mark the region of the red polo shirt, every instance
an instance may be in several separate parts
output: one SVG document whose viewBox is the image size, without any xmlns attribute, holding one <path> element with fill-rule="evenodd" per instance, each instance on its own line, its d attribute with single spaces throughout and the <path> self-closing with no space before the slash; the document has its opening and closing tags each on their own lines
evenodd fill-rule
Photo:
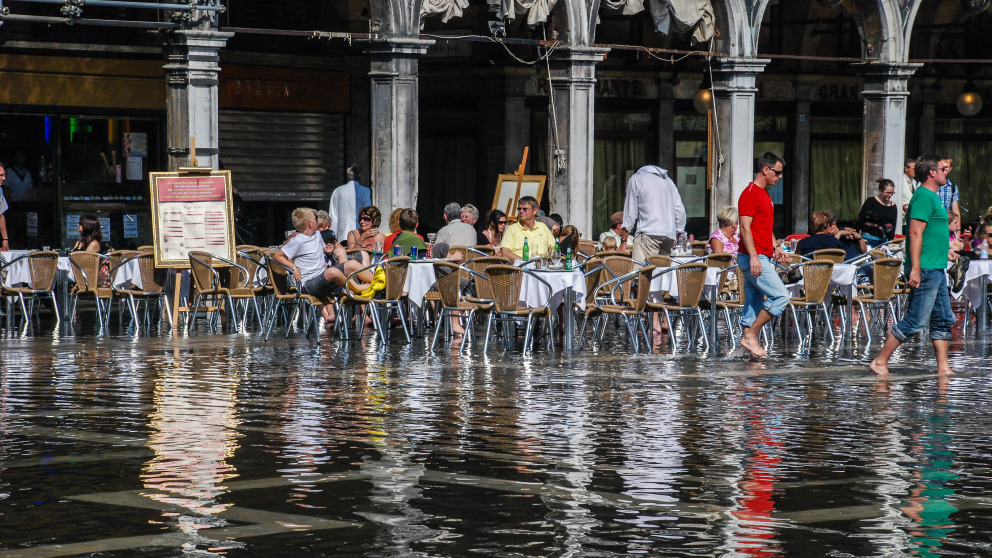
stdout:
<svg viewBox="0 0 992 558">
<path fill-rule="evenodd" d="M 771 198 L 766 190 L 751 182 L 741 195 L 738 204 L 738 210 L 740 217 L 749 216 L 753 218 L 750 229 L 752 234 L 755 248 L 759 255 L 774 256 L 773 230 L 774 216 L 774 206 Z M 740 244 L 740 253 L 750 254 L 743 240 Z"/>
</svg>

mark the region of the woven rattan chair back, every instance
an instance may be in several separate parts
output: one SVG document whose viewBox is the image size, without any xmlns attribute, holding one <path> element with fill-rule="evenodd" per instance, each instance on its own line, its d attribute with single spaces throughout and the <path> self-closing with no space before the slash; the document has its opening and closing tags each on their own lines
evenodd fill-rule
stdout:
<svg viewBox="0 0 992 558">
<path fill-rule="evenodd" d="M 585 263 L 586 276 L 585 274 L 586 290 L 586 307 L 588 308 L 595 305 L 595 299 L 598 291 L 604 280 L 603 269 L 598 273 L 589 273 L 603 264 L 602 259 L 598 258 L 591 258 Z"/>
<path fill-rule="evenodd" d="M 810 257 L 814 260 L 827 260 L 836 263 L 843 263 L 846 258 L 846 252 L 841 249 L 821 249 L 813 252 Z"/>
<path fill-rule="evenodd" d="M 631 258 L 631 251 L 611 250 L 613 251 L 602 251 L 596 252 L 590 256 L 593 258 L 604 258 L 612 256 L 622 257 L 627 258 Z"/>
<path fill-rule="evenodd" d="M 467 261 L 472 259 L 473 255 L 477 255 L 472 252 L 465 246 L 453 245 L 449 247 L 448 257 L 452 256 L 455 253 L 460 253 L 462 256 L 462 261 Z"/>
<path fill-rule="evenodd" d="M 495 250 L 492 246 L 486 245 L 477 245 L 473 247 L 476 251 L 485 253 L 487 257 L 488 256 L 495 256 Z M 473 259 L 478 259 L 484 257 L 476 253 Z"/>
<path fill-rule="evenodd" d="M 609 269 L 603 269 L 603 282 L 631 273 L 634 269 L 634 262 L 629 256 L 607 255 L 601 259 L 605 267 Z M 622 295 L 622 300 L 626 300 L 630 298 L 633 283 L 633 279 L 623 282 L 621 287 Z M 608 252 L 606 254 L 613 254 Z"/>
<path fill-rule="evenodd" d="M 706 264 L 710 267 L 714 267 L 725 268 L 733 265 L 734 257 L 727 253 L 714 253 L 706 256 Z"/>
<path fill-rule="evenodd" d="M 386 279 L 386 284 L 384 296 L 386 300 L 394 301 L 399 300 L 403 292 L 408 270 L 410 259 L 409 257 L 404 256 L 387 259 L 383 267 Z"/>
<path fill-rule="evenodd" d="M 110 260 L 110 265 L 115 266 L 120 264 L 126 259 L 139 254 L 140 252 L 136 250 L 116 250 L 106 254 Z"/>
<path fill-rule="evenodd" d="M 659 267 L 671 267 L 672 263 L 671 257 L 667 255 L 651 255 L 647 257 L 647 263 L 654 266 Z"/>
<path fill-rule="evenodd" d="M 249 253 L 260 252 L 262 251 L 261 247 L 254 245 L 243 244 L 245 245 L 237 245 L 235 249 L 239 252 L 245 252 Z"/>
<path fill-rule="evenodd" d="M 692 263 L 680 265 L 675 271 L 678 286 L 679 304 L 680 308 L 689 308 L 698 306 L 700 300 L 704 289 L 707 270 L 707 265 L 703 263 Z"/>
<path fill-rule="evenodd" d="M 637 282 L 637 293 L 636 298 L 632 301 L 632 306 L 635 311 L 640 312 L 644 311 L 649 298 L 652 275 L 657 268 L 654 266 L 645 266 L 638 269 Z"/>
<path fill-rule="evenodd" d="M 258 261 L 261 261 L 261 250 L 256 247 L 250 247 L 246 250 L 241 250 L 239 245 L 235 261 L 247 270 L 247 276 L 242 283 L 245 287 L 254 287 L 253 282 L 258 273 L 260 266 Z M 243 272 L 238 268 L 232 266 L 231 271 L 232 276 Z M 245 254 L 249 256 L 245 258 Z"/>
<path fill-rule="evenodd" d="M 143 246 L 138 246 L 136 250 L 139 252 L 154 252 L 154 245 L 141 245 Z"/>
<path fill-rule="evenodd" d="M 790 266 L 801 264 L 805 261 L 801 255 L 794 253 L 788 253 L 786 256 L 786 263 Z"/>
<path fill-rule="evenodd" d="M 486 266 L 485 271 L 489 281 L 495 308 L 498 312 L 514 312 L 519 308 L 520 294 L 523 276 L 523 270 L 514 266 L 501 264 Z"/>
<path fill-rule="evenodd" d="M 579 243 L 578 249 L 585 254 L 590 256 L 598 251 L 598 243 L 593 240 L 580 240 Z"/>
<path fill-rule="evenodd" d="M 266 267 L 269 278 L 269 284 L 273 287 L 273 291 L 276 297 L 281 299 L 286 298 L 295 298 L 294 289 L 290 286 L 289 275 L 289 270 L 277 262 L 270 254 L 266 259 Z"/>
<path fill-rule="evenodd" d="M 443 306 L 450 308 L 456 308 L 460 300 L 460 288 L 461 270 L 459 265 L 454 263 L 443 261 L 435 261 L 433 264 L 437 287 Z"/>
<path fill-rule="evenodd" d="M 691 241 L 691 249 L 692 255 L 697 257 L 706 255 L 706 248 L 708 244 L 708 241 L 701 240 Z"/>
<path fill-rule="evenodd" d="M 38 291 L 48 291 L 52 290 L 55 279 L 57 275 L 59 254 L 54 251 L 38 251 L 30 254 L 28 259 L 31 279 L 31 289 Z"/>
<path fill-rule="evenodd" d="M 885 251 L 876 249 L 872 249 L 867 252 L 874 260 L 888 258 L 889 256 Z"/>
<path fill-rule="evenodd" d="M 898 258 L 884 258 L 873 261 L 873 299 L 879 301 L 887 301 L 891 299 L 894 293 L 904 261 Z"/>
<path fill-rule="evenodd" d="M 79 251 L 69 253 L 70 260 L 74 263 L 71 267 L 76 285 L 76 292 L 96 293 L 99 286 L 99 271 L 101 259 L 99 254 L 91 252 Z"/>
<path fill-rule="evenodd" d="M 212 263 L 213 259 L 211 253 L 200 251 L 188 251 L 190 266 L 190 273 L 197 291 L 202 294 L 213 292 L 218 286 L 214 284 L 214 280 Z"/>
<path fill-rule="evenodd" d="M 465 263 L 465 266 L 477 273 L 485 275 L 485 268 L 491 265 L 508 265 L 511 263 L 508 259 L 496 256 L 479 257 Z M 492 300 L 492 290 L 487 278 L 473 275 L 473 280 L 475 285 L 477 297 L 481 299 Z"/>
<path fill-rule="evenodd" d="M 804 298 L 807 303 L 822 303 L 829 289 L 834 262 L 829 260 L 817 260 L 802 263 L 802 269 L 804 285 Z"/>
<path fill-rule="evenodd" d="M 160 293 L 164 290 L 165 284 L 168 274 L 168 269 L 164 268 L 156 268 L 154 254 L 150 252 L 144 252 L 139 255 L 137 260 L 142 284 L 142 290 L 147 293 Z"/>
</svg>

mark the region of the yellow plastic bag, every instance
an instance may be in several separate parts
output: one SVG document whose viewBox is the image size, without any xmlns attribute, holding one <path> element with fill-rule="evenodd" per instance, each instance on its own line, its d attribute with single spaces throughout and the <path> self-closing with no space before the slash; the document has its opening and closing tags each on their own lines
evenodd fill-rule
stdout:
<svg viewBox="0 0 992 558">
<path fill-rule="evenodd" d="M 361 296 L 367 298 L 373 298 L 376 292 L 384 290 L 386 285 L 386 280 L 384 271 L 380 266 L 375 270 L 373 278 L 368 288 L 360 294 Z"/>
</svg>

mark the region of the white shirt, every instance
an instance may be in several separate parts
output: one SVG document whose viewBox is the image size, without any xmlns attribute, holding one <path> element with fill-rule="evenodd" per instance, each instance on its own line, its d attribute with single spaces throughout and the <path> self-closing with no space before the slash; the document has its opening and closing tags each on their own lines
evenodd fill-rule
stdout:
<svg viewBox="0 0 992 558">
<path fill-rule="evenodd" d="M 471 247 L 476 245 L 477 239 L 477 234 L 475 228 L 459 219 L 450 222 L 439 230 L 435 243 L 445 243 L 451 246 L 466 246 Z"/>
<path fill-rule="evenodd" d="M 686 213 L 681 197 L 675 184 L 668 176 L 668 171 L 659 167 L 648 165 L 640 168 L 628 181 L 625 201 L 622 227 L 632 232 L 636 221 L 636 232 L 651 235 L 662 235 L 675 240 L 677 231 L 684 230 L 686 222 Z"/>
<path fill-rule="evenodd" d="M 358 228 L 355 220 L 358 210 L 356 198 L 354 180 L 349 182 L 336 188 L 332 193 L 329 206 L 328 212 L 331 219 L 331 226 L 335 233 L 337 239 L 343 241 L 351 230 Z"/>
<path fill-rule="evenodd" d="M 10 194 L 10 201 L 23 201 L 30 200 L 33 195 L 32 189 L 33 185 L 33 180 L 30 171 L 24 170 L 25 174 L 23 178 L 19 176 L 11 165 L 6 168 L 6 179 L 4 183 Z"/>
<path fill-rule="evenodd" d="M 301 270 L 301 284 L 305 284 L 311 279 L 322 273 L 327 265 L 323 251 L 324 243 L 320 234 L 316 232 L 309 237 L 301 233 L 296 235 L 285 244 L 281 249 L 284 255 L 291 260 Z"/>
<path fill-rule="evenodd" d="M 908 177 L 904 172 L 901 195 L 902 197 L 899 203 L 900 207 L 903 205 L 908 204 L 911 199 L 916 188 L 919 187 L 919 183 L 913 178 Z"/>
</svg>

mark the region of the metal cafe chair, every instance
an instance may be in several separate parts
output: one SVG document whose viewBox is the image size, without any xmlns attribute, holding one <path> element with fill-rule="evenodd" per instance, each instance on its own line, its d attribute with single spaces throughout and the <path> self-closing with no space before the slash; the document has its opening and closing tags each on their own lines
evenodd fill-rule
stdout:
<svg viewBox="0 0 992 558">
<path fill-rule="evenodd" d="M 604 313 L 597 303 L 596 298 L 604 281 L 604 273 L 610 273 L 608 269 L 604 267 L 601 259 L 590 259 L 583 263 L 583 274 L 586 287 L 586 291 L 584 309 L 576 300 L 574 311 L 582 313 L 582 320 L 579 330 L 579 336 L 577 346 L 581 349 L 584 336 L 584 332 L 589 319 L 593 319 L 593 330 L 592 337 L 594 343 L 599 337 L 599 326 L 603 327 L 605 332 L 605 320 L 600 319 Z"/>
<path fill-rule="evenodd" d="M 373 323 L 382 342 L 386 343 L 386 330 L 389 324 L 390 311 L 397 312 L 407 343 L 411 341 L 402 299 L 403 289 L 410 260 L 409 256 L 401 256 L 387 259 L 380 262 L 371 264 L 353 272 L 346 279 L 346 293 L 338 300 L 341 307 L 356 308 L 360 306 L 364 308 L 361 319 L 362 323 L 359 338 L 364 328 L 364 321 L 366 312 L 370 312 Z M 368 297 L 350 291 L 349 284 L 361 273 L 381 266 L 385 275 L 385 287 L 382 298 Z M 341 337 L 348 339 L 347 321 L 342 315 L 338 319 Z"/>
<path fill-rule="evenodd" d="M 273 291 L 275 302 L 271 307 L 265 321 L 266 325 L 263 339 L 267 341 L 278 319 L 279 311 L 291 306 L 293 310 L 292 316 L 286 320 L 286 338 L 288 338 L 296 321 L 298 316 L 302 313 L 304 321 L 304 330 L 308 339 L 312 330 L 316 331 L 318 322 L 317 309 L 328 304 L 335 305 L 333 297 L 318 297 L 301 293 L 292 282 L 292 270 L 278 262 L 272 257 L 266 257 L 265 265 Z M 342 316 L 338 315 L 339 321 Z"/>
<path fill-rule="evenodd" d="M 159 312 L 160 320 L 163 316 L 169 321 L 169 326 L 173 328 L 170 306 L 166 295 L 165 286 L 169 271 L 168 269 L 155 267 L 154 254 L 150 252 L 140 252 L 124 260 L 119 264 L 111 269 L 111 285 L 119 284 L 116 278 L 121 269 L 136 259 L 139 273 L 140 286 L 134 284 L 129 288 L 113 287 L 114 295 L 128 301 L 127 307 L 135 324 L 150 325 L 151 319 L 150 303 L 154 303 Z M 144 308 L 139 321 L 138 310 L 142 304 Z"/>
<path fill-rule="evenodd" d="M 235 298 L 246 302 L 245 317 L 246 321 L 249 308 L 248 301 L 254 299 L 254 293 L 249 284 L 250 276 L 245 268 L 230 260 L 202 251 L 189 251 L 188 255 L 191 267 L 190 272 L 195 288 L 195 293 L 187 327 L 192 327 L 202 304 L 206 312 L 206 322 L 210 330 L 213 331 L 215 318 L 219 317 L 219 312 L 223 310 L 225 300 L 229 305 L 235 331 L 239 330 L 237 315 L 237 307 L 234 302 Z M 222 284 L 220 273 L 214 267 L 213 260 L 218 260 L 228 265 L 238 268 L 243 272 L 234 285 L 226 286 Z M 258 309 L 256 304 L 255 309 L 257 315 Z"/>
<path fill-rule="evenodd" d="M 829 290 L 834 262 L 829 260 L 814 260 L 800 264 L 803 276 L 803 295 L 798 297 L 792 297 L 789 302 L 790 314 L 798 335 L 802 330 L 799 322 L 798 313 L 805 313 L 806 334 L 802 336 L 801 344 L 811 341 L 814 327 L 816 313 L 822 311 L 826 328 L 832 344 L 835 340 L 831 322 L 825 300 Z"/>
<path fill-rule="evenodd" d="M 510 334 L 518 319 L 526 318 L 523 352 L 532 351 L 533 336 L 536 319 L 544 319 L 549 340 L 553 352 L 554 342 L 552 331 L 553 316 L 549 309 L 552 292 L 552 286 L 533 272 L 510 265 L 488 265 L 484 271 L 492 289 L 494 307 L 487 320 L 485 353 L 488 349 L 493 322 L 502 323 L 504 338 L 509 349 L 515 336 Z M 540 306 L 523 306 L 519 303 L 522 299 L 521 292 L 524 274 L 529 275 L 547 290 L 544 304 Z"/>
<path fill-rule="evenodd" d="M 859 311 L 864 328 L 868 343 L 872 342 L 871 327 L 873 322 L 881 324 L 883 332 L 890 316 L 894 322 L 897 318 L 893 302 L 897 285 L 904 262 L 897 258 L 881 258 L 873 261 L 872 285 L 869 294 L 860 295 L 855 298 L 859 305 Z M 869 319 L 869 313 L 875 309 L 873 319 Z"/>
<path fill-rule="evenodd" d="M 595 305 L 605 315 L 616 315 L 622 317 L 633 348 L 635 353 L 639 353 L 639 346 L 638 331 L 642 335 L 648 352 L 651 353 L 651 343 L 647 331 L 649 324 L 647 301 L 653 274 L 657 268 L 653 266 L 644 266 L 635 271 L 603 282 L 600 286 L 600 290 L 609 290 L 611 304 L 601 304 L 599 300 L 594 300 Z M 626 282 L 633 282 L 636 278 L 636 298 L 627 300 L 618 300 L 616 294 Z M 599 336 L 602 344 L 602 336 L 605 332 L 605 327 Z"/>
<path fill-rule="evenodd" d="M 692 342 L 692 334 L 689 329 L 696 329 L 691 323 L 687 321 L 686 317 L 695 317 L 699 333 L 702 337 L 706 348 L 709 349 L 710 345 L 700 303 L 705 285 L 707 265 L 703 263 L 687 263 L 660 272 L 661 274 L 672 272 L 676 273 L 676 280 L 678 288 L 678 300 L 674 302 L 647 303 L 647 309 L 654 311 L 661 311 L 669 325 L 669 338 L 674 353 L 677 347 L 677 335 L 672 317 L 673 313 L 679 317 L 691 346 Z"/>
<path fill-rule="evenodd" d="M 112 288 L 103 286 L 105 282 L 101 276 L 100 269 L 105 261 L 109 267 L 111 261 L 106 255 L 92 252 L 77 251 L 69 253 L 69 258 L 75 284 L 69 292 L 71 322 L 75 323 L 76 310 L 78 299 L 82 296 L 93 297 L 96 303 L 96 310 L 101 332 L 108 324 L 113 292 Z"/>
<path fill-rule="evenodd" d="M 476 280 L 477 284 L 484 283 L 482 290 L 491 293 L 491 289 L 488 285 L 488 279 L 484 274 L 477 272 L 466 266 L 444 261 L 433 262 L 438 291 L 441 298 L 441 309 L 431 346 L 433 352 L 440 334 L 444 329 L 446 341 L 452 337 L 450 329 L 450 318 L 455 318 L 455 312 L 465 317 L 465 336 L 464 341 L 459 349 L 461 355 L 470 339 L 474 342 L 475 338 L 474 317 L 477 312 L 490 312 L 493 307 L 493 300 L 479 297 L 468 298 L 462 294 L 461 279 L 466 273 Z"/>
<path fill-rule="evenodd" d="M 35 313 L 34 302 L 39 299 L 46 298 L 51 300 L 57 327 L 61 319 L 55 293 L 56 279 L 58 271 L 58 252 L 52 251 L 39 251 L 23 255 L 1 264 L 0 269 L 6 268 L 21 260 L 27 260 L 30 276 L 30 284 L 26 286 L 15 286 L 7 287 L 0 281 L 0 294 L 10 302 L 10 298 L 17 298 L 24 317 L 24 328 L 29 325 L 31 316 Z M 8 328 L 12 323 L 17 308 L 14 304 L 8 303 Z M 29 299 L 31 303 L 30 310 L 27 305 Z"/>
</svg>

